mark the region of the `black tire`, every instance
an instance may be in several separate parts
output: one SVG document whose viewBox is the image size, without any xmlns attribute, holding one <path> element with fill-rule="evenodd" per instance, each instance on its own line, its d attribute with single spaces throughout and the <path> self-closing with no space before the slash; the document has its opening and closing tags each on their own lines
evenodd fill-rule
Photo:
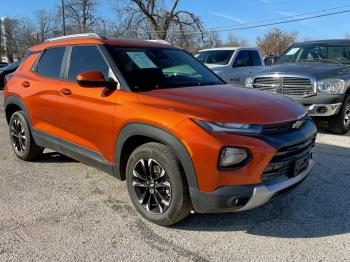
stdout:
<svg viewBox="0 0 350 262">
<path fill-rule="evenodd" d="M 343 134 L 347 133 L 350 129 L 350 96 L 348 95 L 345 99 L 343 104 L 338 114 L 330 118 L 328 122 L 328 126 L 330 131 L 335 134 Z"/>
<path fill-rule="evenodd" d="M 17 157 L 25 161 L 34 161 L 39 158 L 42 154 L 44 149 L 36 144 L 33 138 L 28 124 L 24 115 L 22 111 L 17 111 L 12 115 L 10 119 L 9 126 L 10 139 L 13 150 Z"/>
<path fill-rule="evenodd" d="M 151 142 L 140 146 L 133 151 L 128 161 L 126 169 L 126 177 L 127 187 L 132 203 L 140 214 L 149 221 L 162 226 L 170 226 L 182 220 L 189 215 L 192 206 L 188 190 L 188 185 L 176 156 L 168 146 L 158 143 Z M 133 174 L 136 170 L 136 175 Z"/>
</svg>

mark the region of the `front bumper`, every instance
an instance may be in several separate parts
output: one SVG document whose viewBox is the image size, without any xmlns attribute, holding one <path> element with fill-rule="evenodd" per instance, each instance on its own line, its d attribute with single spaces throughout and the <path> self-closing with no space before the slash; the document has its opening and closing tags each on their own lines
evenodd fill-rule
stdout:
<svg viewBox="0 0 350 262">
<path fill-rule="evenodd" d="M 315 104 L 308 106 L 307 107 L 308 111 L 310 116 L 330 116 L 338 114 L 339 111 L 341 107 L 342 103 L 337 103 L 335 104 Z"/>
<path fill-rule="evenodd" d="M 302 104 L 308 109 L 309 113 L 310 116 L 317 117 L 325 117 L 335 115 L 338 113 L 344 100 L 345 96 L 344 94 L 316 94 L 318 95 L 308 97 L 300 98 L 293 98 L 297 101 Z"/>
<path fill-rule="evenodd" d="M 268 202 L 278 196 L 291 190 L 301 183 L 308 175 L 311 171 L 315 163 L 310 158 L 308 168 L 296 176 L 282 182 L 266 185 L 264 183 L 255 185 L 229 186 L 222 187 L 213 192 L 201 192 L 195 189 L 190 189 L 191 191 L 192 204 L 196 212 L 201 213 L 235 212 L 248 210 L 262 205 Z"/>
</svg>

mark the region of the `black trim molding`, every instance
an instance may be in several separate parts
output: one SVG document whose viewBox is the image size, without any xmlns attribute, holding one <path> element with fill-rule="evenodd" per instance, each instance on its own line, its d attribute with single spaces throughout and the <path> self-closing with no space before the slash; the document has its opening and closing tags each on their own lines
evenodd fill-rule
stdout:
<svg viewBox="0 0 350 262">
<path fill-rule="evenodd" d="M 148 138 L 154 139 L 163 143 L 170 146 L 180 161 L 184 170 L 187 180 L 189 187 L 198 189 L 198 184 L 194 166 L 192 162 L 192 159 L 188 152 L 186 148 L 180 140 L 166 130 L 146 123 L 130 123 L 125 126 L 121 131 L 118 137 L 117 143 L 115 151 L 116 163 L 121 163 L 121 154 L 123 147 L 124 143 L 130 138 L 134 136 L 144 136 Z M 121 173 L 120 166 L 118 172 Z"/>
</svg>

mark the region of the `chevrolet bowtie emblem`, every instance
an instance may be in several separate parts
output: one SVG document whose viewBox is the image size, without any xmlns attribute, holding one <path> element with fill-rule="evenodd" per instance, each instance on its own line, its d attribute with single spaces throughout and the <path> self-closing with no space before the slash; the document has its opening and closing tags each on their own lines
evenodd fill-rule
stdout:
<svg viewBox="0 0 350 262">
<path fill-rule="evenodd" d="M 293 124 L 292 128 L 294 129 L 298 129 L 302 126 L 304 121 L 303 120 L 299 120 L 294 123 Z"/>
</svg>

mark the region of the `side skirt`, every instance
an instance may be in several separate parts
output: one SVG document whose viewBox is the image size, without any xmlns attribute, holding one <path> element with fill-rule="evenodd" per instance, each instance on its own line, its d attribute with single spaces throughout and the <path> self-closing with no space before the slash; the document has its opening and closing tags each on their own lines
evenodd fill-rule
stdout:
<svg viewBox="0 0 350 262">
<path fill-rule="evenodd" d="M 105 160 L 101 154 L 97 152 L 62 139 L 51 135 L 33 128 L 32 129 L 32 135 L 35 142 L 39 145 L 43 147 L 48 148 L 67 156 L 78 161 L 88 165 L 99 169 L 111 175 L 115 176 L 119 178 L 118 174 L 116 172 L 113 164 Z"/>
</svg>

